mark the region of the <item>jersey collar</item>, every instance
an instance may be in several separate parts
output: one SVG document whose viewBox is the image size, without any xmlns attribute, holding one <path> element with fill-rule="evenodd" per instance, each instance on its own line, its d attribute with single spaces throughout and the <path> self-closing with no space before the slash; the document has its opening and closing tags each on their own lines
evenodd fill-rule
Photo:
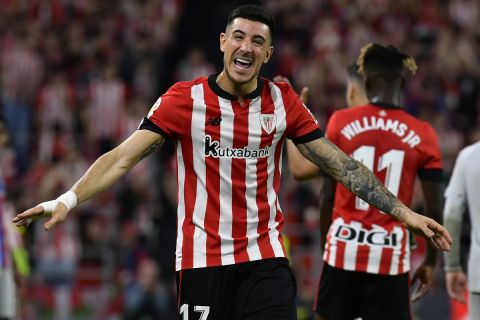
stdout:
<svg viewBox="0 0 480 320">
<path fill-rule="evenodd" d="M 229 93 L 224 90 L 217 84 L 216 79 L 219 74 L 220 73 L 215 73 L 217 74 L 213 74 L 208 77 L 208 84 L 212 91 L 217 95 L 222 98 L 229 100 L 236 100 L 239 98 Z M 261 93 L 263 88 L 264 82 L 263 78 L 257 77 L 257 85 L 256 89 L 245 96 L 246 97 L 243 98 L 252 100 L 260 96 Z"/>
</svg>

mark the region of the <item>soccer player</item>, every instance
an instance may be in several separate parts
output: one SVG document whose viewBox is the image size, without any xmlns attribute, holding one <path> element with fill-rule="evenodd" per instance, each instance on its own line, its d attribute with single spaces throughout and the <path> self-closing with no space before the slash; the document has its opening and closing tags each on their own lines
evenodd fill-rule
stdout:
<svg viewBox="0 0 480 320">
<path fill-rule="evenodd" d="M 234 9 L 229 15 L 225 32 L 220 34 L 220 49 L 223 53 L 224 68 L 220 73 L 186 82 L 178 82 L 156 101 L 137 131 L 118 146 L 98 159 L 71 189 L 56 199 L 42 203 L 18 215 L 13 221 L 18 225 L 23 225 L 40 216 L 51 216 L 44 226 L 47 230 L 66 218 L 72 208 L 108 188 L 142 159 L 154 151 L 168 138 L 176 142 L 178 191 L 176 263 L 179 319 L 292 319 L 296 319 L 295 300 L 296 293 L 294 277 L 286 259 L 281 232 L 284 220 L 278 202 L 283 141 L 288 138 L 297 143 L 303 154 L 359 196 L 433 241 L 443 250 L 449 250 L 450 237 L 444 228 L 433 220 L 415 213 L 409 209 L 388 191 L 364 165 L 346 155 L 324 137 L 313 117 L 288 84 L 271 82 L 258 76 L 261 67 L 273 54 L 272 38 L 274 23 L 272 16 L 259 6 L 245 5 Z"/>
<path fill-rule="evenodd" d="M 456 161 L 452 175 L 445 193 L 444 222 L 446 227 L 452 234 L 453 238 L 457 240 L 450 253 L 444 255 L 445 259 L 446 284 L 449 295 L 460 302 L 465 303 L 464 295 L 468 286 L 469 296 L 469 313 L 470 319 L 480 319 L 480 241 L 479 237 L 480 233 L 480 199 L 477 192 L 480 188 L 480 168 L 479 164 L 480 150 L 480 141 L 463 149 L 459 154 Z M 471 245 L 469 254 L 468 269 L 468 280 L 462 269 L 460 262 L 460 237 L 464 211 L 468 208 L 471 224 Z"/>
<path fill-rule="evenodd" d="M 359 316 L 365 319 L 410 319 L 409 286 L 410 250 L 408 230 L 400 223 L 356 197 L 325 175 L 320 201 L 321 223 L 321 243 L 324 248 L 324 263 L 315 308 L 318 319 L 352 319 Z M 364 77 L 364 87 L 371 103 L 366 103 L 353 109 L 346 109 L 335 112 L 329 121 L 326 136 L 343 150 L 374 171 L 379 179 L 406 204 L 410 204 L 417 174 L 421 181 L 428 214 L 439 220 L 441 215 L 442 193 L 442 166 L 438 141 L 435 132 L 430 125 L 407 114 L 400 105 L 406 71 L 415 72 L 416 68 L 414 60 L 391 46 L 385 47 L 374 43 L 363 48 L 357 62 L 359 74 Z M 413 278 L 421 283 L 413 295 L 414 300 L 423 296 L 431 286 L 437 251 L 428 246 L 425 261 L 416 271 Z M 289 156 L 293 155 L 295 166 L 291 171 L 298 179 L 320 175 L 320 170 L 302 160 L 296 159 L 297 155 L 289 150 Z M 350 308 L 344 308 L 343 304 L 348 304 Z"/>
</svg>

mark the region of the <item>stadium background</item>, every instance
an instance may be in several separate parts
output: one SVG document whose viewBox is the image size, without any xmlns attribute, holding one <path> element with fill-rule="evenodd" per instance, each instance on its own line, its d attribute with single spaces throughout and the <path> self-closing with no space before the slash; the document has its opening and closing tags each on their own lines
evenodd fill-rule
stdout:
<svg viewBox="0 0 480 320">
<path fill-rule="evenodd" d="M 224 29 L 227 15 L 231 9 L 244 1 L 130 0 L 105 1 L 85 0 L 0 0 L 0 106 L 12 136 L 12 147 L 1 149 L 0 158 L 8 183 L 11 200 L 19 210 L 57 196 L 71 186 L 92 161 L 131 133 L 156 99 L 175 81 L 190 79 L 220 70 L 222 60 L 217 37 Z M 438 133 L 448 178 L 458 151 L 467 144 L 479 139 L 480 77 L 480 2 L 475 0 L 424 0 L 412 1 L 376 0 L 267 0 L 248 2 L 265 5 L 276 15 L 278 27 L 274 37 L 275 52 L 272 61 L 263 68 L 263 76 L 270 78 L 278 74 L 289 77 L 297 89 L 307 85 L 311 90 L 309 106 L 323 127 L 333 110 L 344 107 L 345 66 L 353 60 L 361 46 L 372 41 L 392 44 L 415 57 L 419 66 L 417 74 L 407 81 L 405 104 L 409 112 L 431 123 Z M 51 319 L 56 311 L 67 312 L 68 300 L 74 319 L 174 319 L 175 303 L 174 267 L 175 221 L 175 183 L 173 146 L 170 142 L 159 152 L 140 163 L 129 175 L 107 192 L 75 209 L 64 224 L 47 234 L 39 222 L 29 227 L 24 239 L 31 254 L 32 273 L 23 287 L 22 319 Z M 299 319 L 310 319 L 312 302 L 320 267 L 317 197 L 319 190 L 318 181 L 297 183 L 285 171 L 282 192 L 282 207 L 288 221 L 285 232 L 289 238 L 293 266 L 297 275 Z M 440 260 L 435 283 L 429 295 L 413 306 L 416 319 L 451 319 L 454 312 L 445 291 Z M 142 317 L 134 312 L 138 309 L 159 310 L 156 317 Z M 151 293 L 153 302 L 140 299 L 146 290 Z M 421 195 L 416 194 L 415 207 L 421 212 Z M 422 241 L 412 262 L 418 265 Z"/>
</svg>

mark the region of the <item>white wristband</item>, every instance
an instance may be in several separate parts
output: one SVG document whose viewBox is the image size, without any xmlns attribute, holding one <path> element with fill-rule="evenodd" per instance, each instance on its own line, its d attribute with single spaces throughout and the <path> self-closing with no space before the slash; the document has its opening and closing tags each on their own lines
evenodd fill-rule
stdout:
<svg viewBox="0 0 480 320">
<path fill-rule="evenodd" d="M 77 198 L 76 193 L 70 190 L 68 191 L 57 198 L 56 200 L 61 202 L 70 210 L 74 208 L 77 204 Z"/>
</svg>

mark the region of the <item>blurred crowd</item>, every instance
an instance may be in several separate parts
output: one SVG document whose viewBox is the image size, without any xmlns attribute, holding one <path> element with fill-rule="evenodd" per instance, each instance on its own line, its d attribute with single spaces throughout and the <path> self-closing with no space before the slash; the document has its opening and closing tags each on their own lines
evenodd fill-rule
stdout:
<svg viewBox="0 0 480 320">
<path fill-rule="evenodd" d="M 155 100 L 175 81 L 187 80 L 220 71 L 222 62 L 218 47 L 218 34 L 224 30 L 227 12 L 243 1 L 131 0 L 102 1 L 88 0 L 0 0 L 0 106 L 11 136 L 10 147 L 0 150 L 0 161 L 7 180 L 10 201 L 19 210 L 58 196 L 70 187 L 99 155 L 109 150 L 134 131 Z M 406 80 L 405 106 L 409 112 L 431 123 L 439 136 L 448 177 L 459 150 L 465 145 L 479 139 L 480 79 L 480 3 L 475 0 L 432 0 L 406 1 L 384 0 L 265 0 L 252 2 L 265 5 L 277 18 L 274 59 L 263 69 L 263 76 L 270 78 L 278 74 L 289 77 L 297 90 L 306 85 L 310 88 L 309 106 L 323 127 L 334 109 L 345 107 L 346 66 L 353 61 L 361 47 L 370 42 L 393 44 L 414 57 L 419 67 L 416 75 Z M 31 224 L 25 235 L 33 272 L 26 281 L 21 311 L 23 319 L 89 319 L 168 319 L 176 318 L 174 264 L 176 191 L 173 145 L 167 143 L 162 150 L 143 161 L 124 179 L 99 197 L 76 208 L 62 225 L 47 233 L 40 223 Z M 290 247 L 299 287 L 299 305 L 309 306 L 299 313 L 307 320 L 318 274 L 316 269 L 321 258 L 318 238 L 317 181 L 300 184 L 284 173 L 282 207 L 288 221 L 285 231 L 290 240 Z"/>
</svg>

